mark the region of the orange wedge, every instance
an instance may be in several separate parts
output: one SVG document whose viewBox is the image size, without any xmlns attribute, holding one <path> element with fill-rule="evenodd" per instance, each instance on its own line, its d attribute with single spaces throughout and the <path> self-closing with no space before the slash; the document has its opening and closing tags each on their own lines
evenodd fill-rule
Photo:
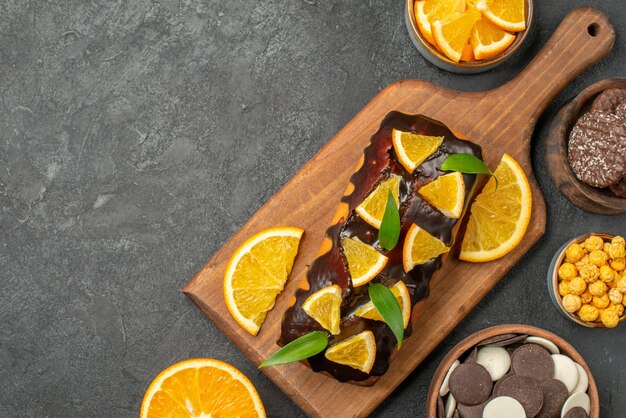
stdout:
<svg viewBox="0 0 626 418">
<path fill-rule="evenodd" d="M 373 367 L 376 355 L 376 342 L 373 332 L 368 330 L 355 335 L 334 345 L 327 349 L 325 356 L 330 361 L 340 364 L 346 365 L 359 370 L 365 373 L 369 373 Z"/>
<path fill-rule="evenodd" d="M 432 23 L 445 17 L 446 16 L 456 12 L 462 12 L 465 8 L 465 0 L 421 0 L 414 3 L 414 11 L 416 22 L 421 33 L 428 42 L 435 46 L 437 46 L 432 34 Z"/>
<path fill-rule="evenodd" d="M 374 191 L 371 192 L 355 210 L 363 220 L 379 230 L 385 210 L 389 191 L 390 190 L 398 208 L 400 206 L 399 197 L 399 186 L 401 177 L 394 174 L 393 176 L 379 184 Z"/>
<path fill-rule="evenodd" d="M 226 269 L 224 279 L 224 295 L 227 308 L 235 320 L 248 332 L 253 335 L 257 335 L 268 311 L 273 308 L 277 295 L 281 292 L 290 273 L 298 250 L 299 242 L 304 230 L 293 227 L 277 227 L 265 230 L 254 235 L 244 242 L 234 253 Z"/>
<path fill-rule="evenodd" d="M 532 209 L 532 193 L 526 176 L 523 170 L 511 156 L 505 154 L 493 175 L 498 179 L 498 188 L 492 176 L 472 205 L 471 212 L 466 232 L 461 245 L 460 259 L 465 261 L 478 262 L 490 261 L 502 257 L 515 248 L 524 236 L 530 220 Z"/>
<path fill-rule="evenodd" d="M 199 358 L 182 361 L 169 367 L 160 373 L 152 382 L 146 392 L 143 399 L 140 412 L 140 418 L 155 418 L 170 417 L 177 418 L 200 417 L 235 417 L 250 418 L 267 417 L 261 400 L 256 390 L 248 378 L 234 367 L 220 360 L 205 358 Z"/>
<path fill-rule="evenodd" d="M 410 294 L 407 287 L 403 281 L 400 280 L 390 288 L 391 291 L 398 301 L 403 315 L 404 328 L 406 329 L 410 320 L 411 310 L 411 303 Z M 357 316 L 378 321 L 385 321 L 382 317 L 371 301 L 358 308 L 354 313 Z"/>
<path fill-rule="evenodd" d="M 357 238 L 344 238 L 342 242 L 342 249 L 347 262 L 353 286 L 356 287 L 364 285 L 376 277 L 383 269 L 387 265 L 388 258 L 380 253 L 372 247 L 364 243 Z"/>
<path fill-rule="evenodd" d="M 462 173 L 457 172 L 444 175 L 438 177 L 433 181 L 420 188 L 418 192 L 422 197 L 447 217 L 456 219 L 460 217 L 463 211 L 465 194 L 465 186 Z"/>
<path fill-rule="evenodd" d="M 482 13 L 484 17 L 500 28 L 512 32 L 519 32 L 526 29 L 525 4 L 525 0 L 478 0 L 475 7 Z"/>
<path fill-rule="evenodd" d="M 403 264 L 405 272 L 409 272 L 417 265 L 424 264 L 436 257 L 451 250 L 444 243 L 415 224 L 413 224 L 409 229 L 405 238 L 403 249 Z"/>
<path fill-rule="evenodd" d="M 458 12 L 448 16 L 442 20 L 438 20 L 433 23 L 432 28 L 433 37 L 439 48 L 448 58 L 455 62 L 459 62 L 463 53 L 465 47 L 468 43 L 475 23 L 480 19 L 481 15 L 478 11 L 469 9 L 463 12 Z"/>
<path fill-rule="evenodd" d="M 336 285 L 330 285 L 317 291 L 307 298 L 302 305 L 302 309 L 311 317 L 316 320 L 319 324 L 334 335 L 340 334 L 340 309 L 342 301 L 342 290 L 340 286 Z"/>
<path fill-rule="evenodd" d="M 466 61 L 464 62 L 474 61 L 475 59 L 473 49 L 473 48 L 470 42 L 464 46 L 461 56 L 460 61 Z"/>
<path fill-rule="evenodd" d="M 409 132 L 404 132 L 393 128 L 392 133 L 392 140 L 393 146 L 399 161 L 410 174 L 423 162 L 436 152 L 444 140 L 444 136 L 429 136 L 416 134 Z"/>
<path fill-rule="evenodd" d="M 495 56 L 506 50 L 514 41 L 516 36 L 509 33 L 496 26 L 489 21 L 483 18 L 476 23 L 472 31 L 471 39 L 471 43 L 473 50 L 473 56 L 478 60 L 484 60 Z"/>
</svg>

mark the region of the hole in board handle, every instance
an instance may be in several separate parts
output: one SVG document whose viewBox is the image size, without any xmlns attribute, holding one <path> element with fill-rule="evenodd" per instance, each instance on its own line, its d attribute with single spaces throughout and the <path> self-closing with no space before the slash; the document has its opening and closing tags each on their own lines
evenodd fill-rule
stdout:
<svg viewBox="0 0 626 418">
<path fill-rule="evenodd" d="M 587 27 L 587 31 L 590 36 L 592 37 L 596 37 L 598 34 L 600 29 L 600 25 L 597 23 L 592 23 Z"/>
</svg>

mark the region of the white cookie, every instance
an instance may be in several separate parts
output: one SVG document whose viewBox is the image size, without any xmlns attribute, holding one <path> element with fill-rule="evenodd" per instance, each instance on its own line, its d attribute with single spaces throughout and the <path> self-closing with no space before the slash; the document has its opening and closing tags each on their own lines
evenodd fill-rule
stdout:
<svg viewBox="0 0 626 418">
<path fill-rule="evenodd" d="M 582 407 L 589 415 L 590 411 L 590 400 L 589 396 L 585 393 L 575 393 L 568 398 L 564 404 L 561 413 L 561 417 L 564 417 L 567 412 L 572 409 L 576 407 Z"/>
<path fill-rule="evenodd" d="M 506 396 L 501 396 L 493 399 L 486 405 L 483 411 L 483 418 L 526 418 L 526 415 L 523 406 L 514 398 Z"/>
<path fill-rule="evenodd" d="M 444 396 L 449 393 L 449 382 L 450 376 L 454 369 L 460 365 L 460 361 L 456 360 L 452 365 L 445 376 L 439 391 L 439 396 L 443 397 Z"/>
<path fill-rule="evenodd" d="M 587 391 L 589 382 L 587 373 L 584 368 L 577 363 L 575 363 L 576 368 L 577 367 L 579 374 L 579 380 L 576 386 L 572 392 L 573 393 L 584 393 Z"/>
<path fill-rule="evenodd" d="M 541 346 L 545 348 L 552 354 L 560 354 L 560 351 L 558 347 L 553 342 L 541 337 L 531 336 L 530 336 L 526 338 L 525 342 L 529 343 L 533 343 Z"/>
<path fill-rule="evenodd" d="M 555 368 L 554 373 L 554 378 L 565 384 L 570 394 L 573 392 L 578 383 L 579 377 L 579 373 L 575 362 L 565 355 L 557 354 L 552 354 L 552 359 L 553 359 Z"/>
<path fill-rule="evenodd" d="M 477 363 L 484 366 L 491 376 L 492 381 L 496 381 L 506 374 L 509 370 L 511 366 L 511 358 L 507 350 L 501 347 L 496 347 L 487 346 L 479 348 L 477 355 L 476 362 Z"/>
</svg>

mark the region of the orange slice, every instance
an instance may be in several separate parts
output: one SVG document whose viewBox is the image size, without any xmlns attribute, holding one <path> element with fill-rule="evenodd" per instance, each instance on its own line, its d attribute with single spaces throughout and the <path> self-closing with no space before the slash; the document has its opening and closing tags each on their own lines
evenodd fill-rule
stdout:
<svg viewBox="0 0 626 418">
<path fill-rule="evenodd" d="M 471 42 L 474 57 L 478 60 L 484 60 L 495 56 L 506 50 L 514 41 L 516 36 L 509 33 L 496 26 L 486 19 L 481 19 L 474 26 L 471 37 Z"/>
<path fill-rule="evenodd" d="M 378 229 L 381 228 L 380 227 L 385 210 L 389 191 L 391 192 L 396 202 L 396 204 L 399 208 L 399 192 L 400 176 L 395 175 L 380 183 L 373 192 L 371 192 L 355 210 L 365 222 Z"/>
<path fill-rule="evenodd" d="M 473 48 L 470 42 L 464 46 L 461 56 L 460 61 L 466 61 L 464 62 L 474 61 L 475 59 L 473 49 Z"/>
<path fill-rule="evenodd" d="M 177 418 L 200 417 L 244 417 L 248 418 L 267 417 L 261 400 L 256 390 L 248 378 L 234 367 L 220 360 L 205 358 L 187 360 L 174 364 L 163 371 L 153 380 L 146 392 L 143 399 L 140 412 L 140 418 L 155 418 L 168 417 Z"/>
<path fill-rule="evenodd" d="M 433 37 L 441 51 L 450 59 L 455 62 L 459 62 L 461 58 L 465 45 L 467 45 L 470 38 L 473 26 L 479 20 L 481 15 L 478 11 L 469 9 L 463 12 L 458 12 L 448 16 L 442 20 L 438 20 L 433 23 L 432 28 Z"/>
<path fill-rule="evenodd" d="M 420 188 L 418 192 L 422 197 L 447 217 L 456 219 L 460 217 L 463 211 L 465 194 L 465 186 L 462 173 L 457 172 L 444 175 L 438 177 L 433 181 Z"/>
<path fill-rule="evenodd" d="M 509 154 L 505 154 L 493 175 L 499 180 L 497 190 L 495 180 L 491 178 L 477 197 L 472 205 L 467 228 L 461 247 L 460 259 L 473 262 L 481 262 L 493 260 L 504 256 L 518 245 L 525 233 L 530 220 L 532 209 L 532 193 L 526 176 L 523 170 Z"/>
<path fill-rule="evenodd" d="M 403 249 L 403 266 L 406 273 L 413 269 L 415 265 L 419 265 L 424 264 L 434 258 L 451 250 L 444 243 L 415 224 L 413 224 L 409 229 L 405 238 Z"/>
<path fill-rule="evenodd" d="M 303 310 L 311 317 L 316 320 L 319 324 L 334 335 L 340 334 L 340 309 L 342 301 L 342 290 L 340 286 L 336 285 L 332 285 L 323 288 L 317 291 L 308 297 L 302 305 Z"/>
<path fill-rule="evenodd" d="M 227 308 L 235 320 L 248 332 L 253 335 L 257 335 L 268 311 L 273 308 L 277 295 L 281 292 L 290 273 L 298 250 L 299 242 L 304 230 L 293 227 L 277 227 L 265 230 L 254 235 L 244 242 L 234 253 L 226 269 L 224 279 L 224 295 Z"/>
<path fill-rule="evenodd" d="M 439 20 L 450 14 L 463 11 L 465 8 L 465 0 L 423 0 L 414 2 L 414 11 L 416 22 L 421 33 L 428 42 L 435 46 L 437 46 L 432 34 L 432 22 Z"/>
<path fill-rule="evenodd" d="M 512 32 L 519 32 L 526 29 L 525 4 L 525 0 L 480 0 L 476 2 L 476 7 L 483 15 L 487 19 L 500 28 Z"/>
<path fill-rule="evenodd" d="M 347 261 L 353 286 L 356 287 L 366 284 L 379 274 L 387 264 L 388 258 L 381 254 L 377 250 L 362 242 L 357 238 L 344 238 L 342 242 L 343 251 Z"/>
<path fill-rule="evenodd" d="M 439 148 L 443 141 L 444 137 L 440 136 L 428 136 L 410 133 L 394 129 L 392 131 L 392 140 L 393 146 L 399 161 L 410 174 L 423 162 L 431 156 Z"/>
<path fill-rule="evenodd" d="M 330 361 L 340 364 L 346 365 L 361 371 L 365 373 L 369 373 L 373 367 L 376 355 L 376 341 L 373 333 L 368 330 L 355 335 L 334 345 L 327 349 L 325 356 Z"/>
<path fill-rule="evenodd" d="M 404 327 L 406 329 L 410 320 L 411 310 L 411 303 L 410 294 L 407 287 L 403 281 L 400 280 L 390 288 L 391 291 L 398 301 L 402 312 Z M 379 321 L 385 321 L 382 317 L 371 301 L 358 308 L 354 313 L 357 316 L 368 319 Z"/>
</svg>

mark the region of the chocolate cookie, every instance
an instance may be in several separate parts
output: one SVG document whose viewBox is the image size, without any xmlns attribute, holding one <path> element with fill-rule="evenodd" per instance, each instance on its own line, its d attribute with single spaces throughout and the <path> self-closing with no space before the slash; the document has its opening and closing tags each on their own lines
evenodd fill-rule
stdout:
<svg viewBox="0 0 626 418">
<path fill-rule="evenodd" d="M 591 108 L 591 112 L 601 111 L 604 112 L 614 113 L 616 109 L 622 102 L 626 100 L 626 90 L 618 89 L 608 89 L 599 94 L 593 102 Z"/>
<path fill-rule="evenodd" d="M 460 404 L 457 405 L 457 411 L 459 412 L 460 418 L 482 418 L 484 409 L 487 403 L 488 402 L 483 403 L 475 406 L 471 406 Z"/>
<path fill-rule="evenodd" d="M 566 386 L 561 381 L 554 379 L 548 379 L 541 383 L 540 388 L 543 393 L 544 402 L 542 407 L 537 416 L 537 418 L 559 418 L 560 416 L 563 405 L 568 397 L 568 391 Z"/>
<path fill-rule="evenodd" d="M 597 111 L 585 114 L 577 121 L 570 134 L 568 149 L 570 166 L 578 179 L 594 187 L 606 187 L 617 182 L 626 172 L 626 128 L 623 119 L 611 113 Z"/>
<path fill-rule="evenodd" d="M 626 198 L 626 176 L 624 176 L 616 183 L 608 187 L 610 191 L 614 194 L 619 197 Z"/>
<path fill-rule="evenodd" d="M 499 347 L 506 346 L 525 339 L 528 335 L 508 334 L 500 335 L 488 338 L 480 342 L 477 346 L 489 345 Z"/>
<path fill-rule="evenodd" d="M 470 362 L 459 365 L 452 373 L 450 377 L 449 384 L 450 393 L 459 403 L 471 406 L 480 404 L 486 401 L 490 397 L 493 385 L 491 378 L 487 370 L 482 366 L 476 363 Z"/>
<path fill-rule="evenodd" d="M 512 369 L 515 374 L 521 376 L 528 376 L 540 382 L 552 378 L 554 374 L 554 362 L 549 352 L 544 348 L 536 344 L 525 344 L 514 350 L 512 357 Z"/>
<path fill-rule="evenodd" d="M 584 408 L 580 407 L 575 407 L 568 411 L 564 416 L 564 418 L 588 418 L 588 415 Z"/>
<path fill-rule="evenodd" d="M 498 396 L 508 396 L 517 400 L 523 407 L 527 417 L 534 417 L 538 414 L 542 407 L 544 402 L 543 392 L 538 385 L 535 379 L 525 376 L 514 375 L 503 381 L 495 395 Z"/>
</svg>

